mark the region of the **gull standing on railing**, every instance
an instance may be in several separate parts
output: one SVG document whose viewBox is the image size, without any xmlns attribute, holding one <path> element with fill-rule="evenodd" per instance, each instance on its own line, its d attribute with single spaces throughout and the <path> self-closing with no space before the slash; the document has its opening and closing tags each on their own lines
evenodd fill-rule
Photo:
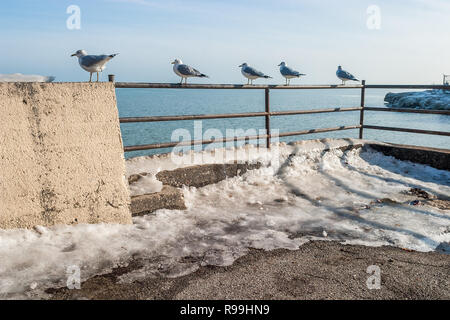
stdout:
<svg viewBox="0 0 450 320">
<path fill-rule="evenodd" d="M 282 75 L 286 80 L 286 85 L 289 85 L 290 83 L 290 79 L 295 78 L 299 78 L 302 76 L 306 76 L 306 74 L 299 73 L 299 72 L 287 66 L 285 62 L 281 62 L 278 66 L 280 66 L 280 72 Z"/>
<path fill-rule="evenodd" d="M 345 82 L 348 81 L 359 81 L 358 79 L 353 76 L 353 75 L 348 72 L 343 70 L 341 66 L 338 66 L 338 70 L 336 72 L 337 77 L 341 80 L 342 80 L 342 84 L 345 85 Z"/>
<path fill-rule="evenodd" d="M 180 84 L 182 84 L 184 79 L 186 85 L 187 83 L 187 78 L 192 77 L 209 78 L 208 76 L 193 68 L 187 65 L 182 63 L 183 62 L 179 59 L 175 59 L 171 64 L 173 64 L 173 70 L 177 75 L 181 77 L 181 81 Z"/>
<path fill-rule="evenodd" d="M 247 85 L 251 84 L 252 85 L 253 84 L 253 80 L 259 78 L 273 78 L 269 76 L 268 76 L 261 72 L 247 65 L 249 64 L 245 63 L 244 63 L 239 66 L 240 68 L 241 66 L 241 72 L 248 80 Z"/>
<path fill-rule="evenodd" d="M 97 83 L 99 80 L 99 72 L 102 72 L 106 67 L 106 63 L 113 58 L 119 54 L 103 55 L 88 55 L 85 50 L 79 50 L 70 56 L 74 56 L 78 57 L 79 64 L 84 70 L 90 73 L 90 78 L 89 82 L 92 82 L 92 74 L 97 72 Z"/>
</svg>

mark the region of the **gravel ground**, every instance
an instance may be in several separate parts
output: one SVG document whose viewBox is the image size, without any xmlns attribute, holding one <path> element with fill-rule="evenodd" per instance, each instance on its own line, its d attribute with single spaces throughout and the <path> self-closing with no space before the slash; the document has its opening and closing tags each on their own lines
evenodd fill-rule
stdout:
<svg viewBox="0 0 450 320">
<path fill-rule="evenodd" d="M 252 250 L 229 267 L 203 267 L 191 274 L 176 278 L 161 278 L 149 277 L 130 283 L 118 283 L 118 277 L 140 268 L 144 262 L 140 261 L 131 261 L 127 267 L 114 269 L 112 273 L 91 278 L 82 284 L 81 290 L 71 290 L 64 288 L 47 290 L 52 299 L 219 299 L 289 299 L 450 299 L 450 255 L 434 252 L 429 253 L 413 252 L 392 247 L 372 247 L 344 245 L 330 241 L 314 241 L 303 245 L 297 251 L 279 250 L 270 251 Z M 381 269 L 381 288 L 369 290 L 366 283 L 371 274 L 367 273 L 367 268 L 373 264 Z"/>
</svg>

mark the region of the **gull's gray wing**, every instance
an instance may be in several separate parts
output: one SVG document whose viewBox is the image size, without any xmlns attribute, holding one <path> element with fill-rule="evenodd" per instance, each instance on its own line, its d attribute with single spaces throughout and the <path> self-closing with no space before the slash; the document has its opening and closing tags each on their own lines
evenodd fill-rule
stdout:
<svg viewBox="0 0 450 320">
<path fill-rule="evenodd" d="M 359 80 L 357 79 L 353 76 L 353 75 L 346 71 L 342 70 L 338 70 L 336 73 L 338 77 L 350 80 Z"/>
<path fill-rule="evenodd" d="M 81 64 L 86 67 L 90 67 L 109 60 L 113 57 L 110 55 L 88 55 L 81 58 Z"/>
<path fill-rule="evenodd" d="M 199 77 L 203 75 L 202 73 L 195 69 L 187 65 L 183 64 L 179 65 L 178 64 L 177 70 L 182 74 L 188 76 L 199 76 Z"/>
<path fill-rule="evenodd" d="M 246 66 L 243 70 L 244 72 L 253 76 L 263 77 L 267 76 L 265 74 L 249 66 Z"/>
<path fill-rule="evenodd" d="M 296 76 L 298 77 L 303 75 L 305 74 L 302 74 L 297 71 L 293 70 L 293 69 L 286 66 L 283 66 L 280 71 L 282 75 L 287 76 Z"/>
</svg>

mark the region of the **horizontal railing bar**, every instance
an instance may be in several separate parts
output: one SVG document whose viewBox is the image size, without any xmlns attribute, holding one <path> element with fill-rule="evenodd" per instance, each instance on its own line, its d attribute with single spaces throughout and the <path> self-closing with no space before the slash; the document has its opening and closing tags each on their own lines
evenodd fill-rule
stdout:
<svg viewBox="0 0 450 320">
<path fill-rule="evenodd" d="M 450 90 L 450 86 L 438 85 L 389 85 L 381 84 L 379 85 L 365 85 L 365 88 L 370 89 L 437 89 Z"/>
<path fill-rule="evenodd" d="M 203 144 L 207 144 L 224 142 L 235 141 L 264 139 L 268 137 L 267 133 L 259 136 L 247 136 L 227 138 L 204 140 L 194 140 L 183 142 L 172 142 L 153 144 L 133 146 L 127 146 L 123 148 L 125 152 L 137 151 L 155 149 L 168 148 L 178 146 L 185 146 Z M 303 135 L 336 131 L 348 130 L 361 128 L 360 124 L 352 126 L 345 126 L 329 128 L 314 129 L 281 133 L 277 135 L 271 135 L 271 137 L 283 137 Z M 450 132 L 445 132 L 426 130 L 402 128 L 389 127 L 366 125 L 362 127 L 366 129 L 385 130 L 424 134 L 439 135 L 450 136 Z"/>
<path fill-rule="evenodd" d="M 430 110 L 420 109 L 400 108 L 394 108 L 374 107 L 365 107 L 365 111 L 374 111 L 391 112 L 410 113 L 431 114 L 435 114 L 450 115 L 450 110 Z"/>
<path fill-rule="evenodd" d="M 358 111 L 362 109 L 361 107 L 351 107 L 349 108 L 339 108 L 323 109 L 303 110 L 282 111 L 278 111 L 272 112 L 269 114 L 272 116 L 279 116 L 292 115 L 309 114 L 326 113 L 341 112 Z"/>
<path fill-rule="evenodd" d="M 358 125 L 355 125 L 353 126 L 345 126 L 330 128 L 313 129 L 307 130 L 298 131 L 281 133 L 278 135 L 274 135 L 276 136 L 283 137 L 291 136 L 304 135 L 318 133 L 328 132 L 345 130 L 358 129 L 362 126 Z"/>
<path fill-rule="evenodd" d="M 224 84 L 183 84 L 175 83 L 177 84 L 169 83 L 141 83 L 119 82 L 115 82 L 115 88 L 151 88 L 174 89 L 304 89 L 359 89 L 363 87 L 360 85 L 296 85 L 258 85 Z"/>
<path fill-rule="evenodd" d="M 364 87 L 361 85 L 306 85 L 273 85 L 275 84 L 264 85 L 228 84 L 190 84 L 168 83 L 150 83 L 128 82 L 115 82 L 115 88 L 151 88 L 174 89 L 297 89 L 301 90 L 310 89 L 360 89 Z M 435 89 L 450 90 L 450 86 L 438 85 L 404 85 L 373 84 L 363 86 L 368 89 Z"/>
<path fill-rule="evenodd" d="M 303 110 L 281 111 L 267 113 L 267 112 L 240 113 L 230 114 L 222 114 L 200 115 L 191 115 L 169 116 L 136 117 L 132 117 L 120 118 L 120 123 L 127 123 L 150 122 L 175 121 L 192 120 L 210 119 L 233 118 L 258 117 L 268 116 L 280 116 L 293 115 L 310 114 L 325 113 L 340 112 L 357 111 L 363 109 L 360 107 L 354 107 L 352 108 L 341 108 L 323 109 Z"/>
<path fill-rule="evenodd" d="M 264 139 L 270 135 L 264 134 L 261 135 L 253 136 L 246 136 L 226 138 L 203 140 L 193 140 L 182 142 L 170 142 L 154 144 L 143 145 L 133 146 L 128 146 L 124 147 L 124 152 L 138 151 L 154 149 L 168 148 L 178 146 L 185 146 L 202 144 L 206 144 L 226 142 L 235 141 Z M 276 137 L 283 137 L 301 135 L 305 135 L 309 134 L 326 132 L 346 130 L 357 129 L 361 127 L 359 124 L 354 126 L 344 126 L 332 128 L 326 128 L 305 130 L 301 131 L 288 132 L 277 134 L 273 134 L 269 136 L 273 138 Z"/>
<path fill-rule="evenodd" d="M 123 148 L 125 152 L 145 150 L 154 149 L 166 148 L 178 146 L 187 146 L 192 145 L 207 144 L 225 142 L 235 141 L 248 140 L 253 140 L 264 139 L 268 137 L 267 133 L 257 136 L 246 136 L 238 137 L 224 138 L 204 140 L 193 140 L 181 142 L 169 142 L 156 144 L 152 144 L 135 146 L 127 146 Z"/>
<path fill-rule="evenodd" d="M 252 113 L 247 113 L 225 114 L 198 115 L 191 115 L 169 116 L 162 116 L 140 117 L 136 117 L 120 118 L 120 123 L 148 122 L 171 121 L 193 120 L 208 119 L 234 118 L 257 117 L 261 117 L 267 114 L 264 112 L 256 112 Z"/>
<path fill-rule="evenodd" d="M 366 129 L 384 130 L 389 131 L 407 132 L 411 133 L 426 134 L 435 135 L 450 136 L 450 132 L 435 131 L 429 130 L 416 129 L 404 128 L 389 127 L 381 126 L 368 125 L 364 125 L 363 128 Z"/>
</svg>

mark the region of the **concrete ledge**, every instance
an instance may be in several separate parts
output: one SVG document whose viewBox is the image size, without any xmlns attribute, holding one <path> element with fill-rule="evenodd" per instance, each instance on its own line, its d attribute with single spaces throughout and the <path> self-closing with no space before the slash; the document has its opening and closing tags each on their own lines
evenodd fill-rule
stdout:
<svg viewBox="0 0 450 320">
<path fill-rule="evenodd" d="M 125 178 L 125 168 L 122 143 L 116 104 L 114 85 L 109 83 L 0 83 L 0 113 L 2 117 L 0 124 L 0 228 L 31 228 L 37 225 L 51 226 L 57 224 L 96 223 L 132 223 L 129 208 L 130 199 Z"/>
<path fill-rule="evenodd" d="M 405 161 L 409 161 L 426 165 L 442 170 L 450 170 L 450 150 L 432 148 L 411 146 L 405 145 L 386 144 L 378 143 L 369 143 L 364 145 L 371 148 L 388 156 L 392 156 L 397 159 Z"/>
<path fill-rule="evenodd" d="M 182 191 L 179 189 L 169 186 L 164 186 L 161 192 L 139 196 L 133 197 L 131 204 L 131 211 L 133 216 L 140 216 L 148 214 L 160 209 L 184 210 L 186 208 Z"/>
<path fill-rule="evenodd" d="M 133 216 L 140 216 L 148 214 L 160 209 L 182 210 L 186 209 L 182 190 L 178 189 L 184 186 L 195 187 L 204 187 L 204 186 L 217 183 L 227 178 L 245 174 L 249 170 L 257 169 L 261 167 L 260 163 L 253 164 L 245 163 L 240 164 L 236 163 L 234 164 L 212 164 L 200 165 L 170 170 L 162 171 L 157 174 L 157 179 L 162 182 L 164 186 L 161 192 L 133 197 L 131 200 L 131 211 Z M 136 183 L 146 173 L 137 174 L 131 175 L 128 180 L 130 184 Z"/>
<path fill-rule="evenodd" d="M 176 169 L 171 171 L 161 171 L 155 177 L 165 185 L 169 185 L 175 187 L 189 186 L 190 187 L 202 187 L 210 184 L 214 184 L 231 177 L 245 174 L 249 170 L 257 169 L 261 167 L 261 163 L 252 164 L 246 163 L 236 163 L 232 164 L 208 164 Z"/>
</svg>

